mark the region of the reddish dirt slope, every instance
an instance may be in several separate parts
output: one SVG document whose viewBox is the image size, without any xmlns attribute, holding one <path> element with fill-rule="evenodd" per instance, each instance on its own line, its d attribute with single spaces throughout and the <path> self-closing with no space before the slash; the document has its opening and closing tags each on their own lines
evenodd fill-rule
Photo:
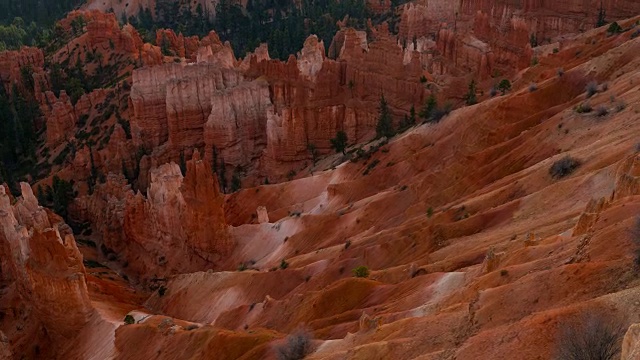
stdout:
<svg viewBox="0 0 640 360">
<path fill-rule="evenodd" d="M 635 247 L 629 232 L 640 209 L 640 158 L 636 148 L 640 125 L 640 38 L 631 38 L 633 30 L 611 37 L 599 29 L 567 42 L 561 52 L 541 58 L 539 64 L 520 73 L 512 92 L 453 112 L 439 123 L 420 125 L 396 137 L 365 160 L 341 162 L 338 156 L 327 158 L 294 181 L 243 190 L 226 198 L 225 210 L 231 236 L 238 243 L 223 267 L 230 271 L 184 274 L 169 278 L 166 287 L 151 296 L 134 316 L 138 324 L 121 326 L 115 333 L 116 358 L 274 358 L 277 341 L 301 325 L 313 333 L 313 352 L 308 359 L 514 359 L 548 359 L 555 355 L 561 326 L 590 313 L 618 319 L 624 328 L 640 321 L 637 310 L 640 285 L 633 263 Z M 565 155 L 577 159 L 581 165 L 570 175 L 554 179 L 548 169 Z M 257 207 L 265 205 L 271 222 L 254 224 Z M 363 264 L 372 271 L 368 279 L 354 278 L 351 270 Z M 591 81 L 599 82 L 599 91 L 587 101 L 584 87 Z M 625 354 L 634 351 L 635 331 L 627 336 Z M 578 114 L 576 107 L 588 101 L 596 111 Z M 561 77 L 555 71 L 561 66 L 565 69 Z"/>
</svg>

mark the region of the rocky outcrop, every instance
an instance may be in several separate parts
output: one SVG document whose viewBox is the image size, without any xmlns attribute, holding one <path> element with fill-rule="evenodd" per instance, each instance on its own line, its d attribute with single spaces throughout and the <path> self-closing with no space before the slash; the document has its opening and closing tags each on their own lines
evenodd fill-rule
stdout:
<svg viewBox="0 0 640 360">
<path fill-rule="evenodd" d="M 262 43 L 260 46 L 255 49 L 253 53 L 248 53 L 241 61 L 238 66 L 241 71 L 245 72 L 250 68 L 252 61 L 254 65 L 262 61 L 267 61 L 271 60 L 269 54 L 268 50 L 268 46 L 266 43 Z"/>
<path fill-rule="evenodd" d="M 591 199 L 587 204 L 573 230 L 573 236 L 583 235 L 593 231 L 601 213 L 608 208 L 615 202 L 628 197 L 640 194 L 640 158 L 637 154 L 633 154 L 622 160 L 617 167 L 615 178 L 615 183 L 613 191 L 608 199 L 603 198 L 595 199 Z"/>
<path fill-rule="evenodd" d="M 325 52 L 324 43 L 318 40 L 317 36 L 313 35 L 307 38 L 301 51 L 298 56 L 297 66 L 300 72 L 301 76 L 311 81 L 315 81 L 317 73 L 319 72 L 322 67 L 323 62 L 325 58 Z"/>
<path fill-rule="evenodd" d="M 25 305 L 33 310 L 38 321 L 42 322 L 48 333 L 53 339 L 61 340 L 73 335 L 87 322 L 93 310 L 88 295 L 82 256 L 77 247 L 71 230 L 59 216 L 39 206 L 30 186 L 21 182 L 22 197 L 12 206 L 5 187 L 0 187 L 0 235 L 1 249 L 8 252 L 2 254 L 2 273 L 8 272 L 15 283 L 15 288 Z"/>
<path fill-rule="evenodd" d="M 34 86 L 39 86 L 39 82 L 35 80 L 42 78 L 44 63 L 44 54 L 42 50 L 38 48 L 24 47 L 17 51 L 6 51 L 0 52 L 0 84 L 5 86 L 5 90 L 10 92 L 13 85 L 15 84 L 19 89 L 23 88 L 22 68 L 30 67 L 35 72 L 34 77 Z"/>
<path fill-rule="evenodd" d="M 441 29 L 438 34 L 437 48 L 441 54 L 452 62 L 440 62 L 433 64 L 430 71 L 440 74 L 454 74 L 458 75 L 461 71 L 469 71 L 481 78 L 484 79 L 489 77 L 494 66 L 494 54 L 491 46 L 470 34 L 462 36 L 458 36 L 449 29 Z M 515 63 L 519 63 L 518 58 Z"/>
<path fill-rule="evenodd" d="M 77 120 L 74 108 L 69 97 L 63 89 L 57 99 L 52 91 L 45 92 L 45 102 L 41 107 L 47 123 L 46 132 L 46 146 L 52 149 L 65 142 L 75 134 L 75 128 Z"/>
<path fill-rule="evenodd" d="M 74 33 L 72 24 L 75 19 L 81 17 L 86 24 L 81 35 L 79 35 L 69 43 L 69 46 L 63 48 L 55 54 L 54 59 L 61 62 L 76 52 L 72 50 L 70 51 L 70 46 L 81 45 L 85 46 L 89 49 L 93 49 L 101 51 L 108 49 L 113 53 L 120 53 L 129 57 L 132 61 L 141 65 L 157 65 L 162 64 L 163 60 L 160 47 L 149 44 L 145 44 L 136 29 L 129 24 L 124 25 L 121 27 L 114 13 L 108 13 L 92 10 L 93 11 L 77 10 L 71 12 L 63 19 L 59 23 L 60 27 L 70 34 Z M 107 61 L 111 61 L 113 58 L 103 57 Z M 76 62 L 73 58 L 71 63 Z M 117 60 L 123 60 L 113 57 Z"/>
<path fill-rule="evenodd" d="M 498 269 L 505 254 L 504 252 L 496 252 L 493 247 L 488 250 L 484 260 L 482 264 L 482 273 L 489 273 Z"/>
<path fill-rule="evenodd" d="M 621 356 L 621 360 L 627 360 L 638 359 L 640 356 L 640 324 L 632 324 L 628 329 L 623 339 L 622 346 Z"/>
<path fill-rule="evenodd" d="M 217 34 L 212 30 L 207 36 L 203 38 L 198 49 L 196 59 L 197 62 L 204 62 L 218 65 L 223 68 L 233 68 L 238 64 L 229 42 L 227 41 L 223 44 L 220 40 Z M 268 51 L 266 56 L 268 57 Z"/>
<path fill-rule="evenodd" d="M 205 125 L 204 132 L 206 154 L 205 159 L 213 160 L 213 148 L 217 152 L 216 157 L 230 166 L 238 165 L 245 166 L 255 165 L 255 161 L 260 158 L 267 144 L 266 128 L 267 124 L 267 114 L 273 108 L 269 96 L 269 87 L 266 81 L 258 79 L 250 82 L 245 82 L 238 86 L 218 91 L 212 95 L 210 105 L 211 111 Z"/>
<path fill-rule="evenodd" d="M 193 58 L 198 48 L 199 40 L 197 36 L 185 37 L 182 33 L 176 35 L 174 31 L 170 29 L 159 29 L 156 33 L 156 38 L 155 43 L 162 48 L 165 47 L 172 55 L 184 58 Z"/>
<path fill-rule="evenodd" d="M 412 40 L 417 38 L 433 36 L 439 31 L 443 22 L 455 22 L 455 17 L 460 7 L 460 1 L 438 0 L 423 1 L 409 2 L 403 5 L 400 17 L 399 32 L 399 36 L 404 39 Z"/>
<path fill-rule="evenodd" d="M 367 41 L 367 31 L 358 31 L 353 28 L 346 28 L 339 31 L 334 35 L 326 57 L 333 59 L 342 58 L 344 57 L 343 53 L 345 49 L 354 50 L 360 47 L 362 53 L 363 52 L 369 50 L 369 45 Z"/>
<path fill-rule="evenodd" d="M 339 54 L 338 61 L 325 59 L 320 68 L 314 66 L 315 80 L 301 73 L 299 69 L 308 69 L 308 59 L 303 65 L 299 65 L 300 59 L 290 58 L 287 63 L 273 61 L 256 64 L 256 70 L 270 81 L 271 100 L 275 110 L 269 114 L 267 125 L 267 168 L 277 162 L 293 162 L 309 159 L 308 145 L 312 143 L 321 154 L 331 152 L 330 139 L 334 138 L 336 133 L 342 130 L 346 132 L 350 142 L 358 142 L 372 137 L 377 122 L 379 98 L 384 94 L 396 118 L 400 119 L 412 105 L 419 106 L 426 98 L 426 90 L 419 81 L 423 69 L 417 59 L 405 65 L 403 61 L 403 50 L 385 30 L 380 31 L 376 41 L 369 44 L 363 43 L 363 38 L 359 32 L 349 28 L 332 43 L 332 53 Z M 315 39 L 311 38 L 306 45 L 310 49 L 315 47 Z"/>
<path fill-rule="evenodd" d="M 636 154 L 628 157 L 622 161 L 617 170 L 616 177 L 616 181 L 614 194 L 612 196 L 612 201 L 626 197 L 640 194 L 640 157 Z"/>
<path fill-rule="evenodd" d="M 133 85 L 130 99 L 133 110 L 131 121 L 131 129 L 134 143 L 153 149 L 168 142 L 175 149 L 188 146 L 195 147 L 204 145 L 203 127 L 211 111 L 211 97 L 216 91 L 235 86 L 242 80 L 242 76 L 238 71 L 223 69 L 213 64 L 195 64 L 191 65 L 170 63 L 161 66 L 139 69 L 133 72 Z"/>
<path fill-rule="evenodd" d="M 102 236 L 102 250 L 106 255 L 113 254 L 128 266 L 123 270 L 129 276 L 144 282 L 174 274 L 215 268 L 219 260 L 233 249 L 234 243 L 227 230 L 219 188 L 210 167 L 196 152 L 191 160 L 187 162 L 187 176 L 183 177 L 178 165 L 171 163 L 150 170 L 151 181 L 146 197 L 140 193 L 134 194 L 122 176 L 110 175 L 105 184 L 99 185 L 92 197 L 80 199 L 78 208 Z"/>
<path fill-rule="evenodd" d="M 265 206 L 260 206 L 256 208 L 257 219 L 259 224 L 268 223 L 269 223 L 269 216 L 267 210 Z"/>
</svg>

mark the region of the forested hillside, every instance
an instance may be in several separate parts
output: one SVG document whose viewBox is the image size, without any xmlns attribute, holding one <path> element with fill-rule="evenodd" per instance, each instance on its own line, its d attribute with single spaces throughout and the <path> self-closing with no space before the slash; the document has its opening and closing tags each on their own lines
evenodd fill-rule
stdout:
<svg viewBox="0 0 640 360">
<path fill-rule="evenodd" d="M 43 45 L 47 43 L 53 31 L 49 30 L 59 18 L 63 17 L 68 11 L 82 4 L 83 0 L 2 0 L 0 3 L 0 51 L 7 49 L 16 49 L 23 45 Z"/>
<path fill-rule="evenodd" d="M 194 12 L 189 6 L 173 1 L 158 1 L 154 14 L 148 9 L 140 10 L 137 17 L 121 18 L 122 22 L 128 22 L 135 26 L 149 42 L 155 40 L 155 29 L 169 28 L 187 35 L 203 36 L 211 30 L 215 30 L 223 41 L 227 40 L 231 42 L 237 56 L 243 56 L 247 51 L 252 51 L 261 43 L 269 43 L 270 57 L 284 59 L 297 52 L 304 41 L 311 34 L 316 34 L 328 47 L 333 36 L 338 29 L 337 22 L 346 19 L 349 25 L 361 29 L 365 28 L 367 18 L 372 16 L 367 9 L 365 0 L 330 0 L 326 1 L 304 0 L 300 7 L 289 1 L 263 0 L 249 0 L 245 9 L 230 0 L 222 0 L 215 9 L 216 18 L 212 21 L 207 10 L 198 5 Z M 373 20 L 379 21 L 386 20 L 387 16 Z"/>
</svg>

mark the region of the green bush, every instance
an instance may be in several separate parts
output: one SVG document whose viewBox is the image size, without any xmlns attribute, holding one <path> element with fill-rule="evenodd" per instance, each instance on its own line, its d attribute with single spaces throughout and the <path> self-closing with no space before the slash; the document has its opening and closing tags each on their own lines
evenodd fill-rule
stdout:
<svg viewBox="0 0 640 360">
<path fill-rule="evenodd" d="M 615 34 L 620 33 L 623 31 L 622 27 L 616 22 L 612 22 L 614 23 L 611 23 L 607 31 L 610 34 Z"/>
<path fill-rule="evenodd" d="M 476 84 L 475 80 L 471 80 L 471 81 L 468 86 L 468 91 L 466 95 L 464 96 L 466 104 L 469 105 L 473 105 L 477 103 L 476 88 Z"/>
<path fill-rule="evenodd" d="M 289 265 L 288 262 L 287 263 L 285 259 L 284 260 L 283 258 L 280 264 L 280 269 L 281 269 L 285 270 L 284 269 L 288 268 Z"/>
<path fill-rule="evenodd" d="M 368 278 L 369 276 L 369 271 L 368 267 L 364 266 L 361 266 L 357 267 L 352 270 L 354 276 L 360 278 Z"/>
<path fill-rule="evenodd" d="M 131 315 L 126 315 L 124 319 L 125 324 L 130 325 L 135 323 L 135 320 L 133 316 Z"/>
<path fill-rule="evenodd" d="M 591 105 L 588 101 L 578 105 L 575 109 L 576 112 L 580 114 L 584 113 L 588 113 L 592 111 L 593 109 Z"/>
</svg>

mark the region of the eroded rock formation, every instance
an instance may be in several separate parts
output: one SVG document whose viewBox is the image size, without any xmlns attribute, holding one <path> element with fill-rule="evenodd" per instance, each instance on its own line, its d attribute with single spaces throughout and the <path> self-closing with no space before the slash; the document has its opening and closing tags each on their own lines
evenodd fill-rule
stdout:
<svg viewBox="0 0 640 360">
<path fill-rule="evenodd" d="M 191 160 L 186 163 L 188 173 L 183 177 L 180 167 L 174 163 L 165 164 L 150 171 L 150 184 L 146 197 L 140 193 L 134 194 L 122 176 L 109 175 L 105 184 L 97 186 L 94 196 L 79 200 L 79 211 L 91 221 L 102 236 L 102 252 L 113 260 L 126 259 L 128 264 L 123 265 L 123 271 L 133 277 L 145 281 L 164 277 L 173 274 L 214 268 L 221 258 L 233 249 L 234 243 L 228 233 L 218 184 L 208 163 L 202 160 L 197 151 Z"/>
<path fill-rule="evenodd" d="M 326 57 L 324 44 L 315 36 L 309 36 L 297 58 L 292 56 L 287 62 L 269 59 L 266 46 L 262 46 L 241 62 L 236 61 L 228 45 L 222 45 L 214 32 L 202 40 L 195 64 L 168 64 L 134 71 L 131 96 L 132 118 L 132 131 L 135 143 L 154 150 L 152 157 L 160 163 L 178 159 L 179 154 L 192 148 L 204 148 L 205 160 L 223 162 L 232 169 L 238 167 L 260 179 L 271 176 L 281 177 L 289 171 L 281 164 L 296 164 L 310 159 L 309 146 L 313 145 L 321 153 L 331 153 L 330 141 L 338 131 L 345 130 L 351 143 L 371 138 L 376 125 L 379 99 L 384 94 L 398 120 L 413 106 L 419 107 L 426 97 L 426 90 L 419 80 L 423 70 L 417 58 L 404 62 L 404 53 L 385 29 L 379 31 L 375 42 L 368 44 L 365 33 L 349 29 L 340 32 L 329 51 L 337 57 L 334 61 Z"/>
<path fill-rule="evenodd" d="M 21 182 L 22 197 L 12 206 L 6 187 L 0 185 L 0 256 L 2 260 L 0 273 L 3 281 L 11 283 L 9 292 L 13 291 L 22 301 L 20 311 L 32 314 L 30 321 L 44 326 L 47 335 L 53 343 L 67 339 L 75 335 L 87 322 L 93 311 L 88 295 L 83 258 L 77 247 L 70 227 L 58 216 L 47 209 L 40 207 L 29 185 Z M 3 297 L 10 296 L 4 291 Z M 35 338 L 41 335 L 32 334 Z"/>
<path fill-rule="evenodd" d="M 534 54 L 529 45 L 549 43 L 554 39 L 567 34 L 582 32 L 594 28 L 601 4 L 609 21 L 618 20 L 638 12 L 638 4 L 630 0 L 618 1 L 558 1 L 554 2 L 526 1 L 516 3 L 505 1 L 456 0 L 421 0 L 402 5 L 399 28 L 399 36 L 402 41 L 418 50 L 423 63 L 432 73 L 457 75 L 461 71 L 470 71 L 479 78 L 486 79 L 495 72 L 510 73 L 530 65 Z M 437 44 L 437 52 L 433 44 L 428 44 L 427 40 L 435 40 Z M 437 55 L 442 55 L 447 60 L 439 59 Z"/>
<path fill-rule="evenodd" d="M 20 89 L 24 89 L 24 83 L 21 69 L 31 68 L 35 72 L 34 77 L 34 85 L 39 89 L 39 80 L 43 79 L 44 56 L 44 52 L 38 48 L 24 47 L 18 51 L 8 51 L 0 52 L 0 83 L 10 93 L 14 84 Z"/>
<path fill-rule="evenodd" d="M 69 97 L 63 89 L 57 99 L 52 91 L 47 91 L 45 94 L 46 99 L 42 108 L 45 110 L 44 115 L 46 118 L 47 127 L 46 128 L 46 145 L 50 148 L 54 148 L 70 139 L 75 133 L 75 128 L 77 120 L 74 108 Z"/>
</svg>

